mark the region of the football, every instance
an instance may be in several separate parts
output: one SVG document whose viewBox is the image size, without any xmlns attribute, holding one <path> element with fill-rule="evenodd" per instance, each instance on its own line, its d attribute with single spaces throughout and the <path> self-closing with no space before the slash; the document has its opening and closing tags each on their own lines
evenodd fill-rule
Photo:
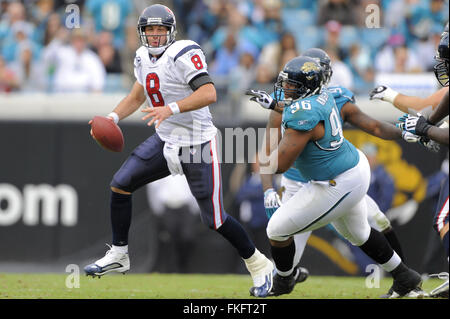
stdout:
<svg viewBox="0 0 450 319">
<path fill-rule="evenodd" d="M 100 116 L 95 116 L 92 121 L 91 124 L 92 133 L 94 138 L 100 146 L 110 151 L 117 152 L 122 152 L 124 145 L 124 138 L 121 130 L 119 126 L 112 120 L 106 117 Z"/>
</svg>

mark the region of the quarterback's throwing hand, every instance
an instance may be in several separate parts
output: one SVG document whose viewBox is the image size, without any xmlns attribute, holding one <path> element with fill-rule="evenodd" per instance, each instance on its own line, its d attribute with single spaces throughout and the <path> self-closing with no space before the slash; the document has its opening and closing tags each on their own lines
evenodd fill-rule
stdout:
<svg viewBox="0 0 450 319">
<path fill-rule="evenodd" d="M 93 133 L 92 128 L 90 130 L 90 134 L 95 140 L 95 137 Z M 112 117 L 108 116 L 106 118 L 111 120 L 114 121 L 114 119 Z M 87 123 L 90 125 L 92 125 L 93 121 L 94 120 L 91 120 Z"/>
<path fill-rule="evenodd" d="M 262 106 L 263 108 L 268 109 L 274 110 L 276 106 L 276 103 L 274 99 L 267 92 L 260 90 L 247 90 L 245 94 L 251 96 L 250 100 L 256 102 Z"/>
<path fill-rule="evenodd" d="M 172 115 L 173 115 L 173 113 L 169 106 L 165 106 L 163 107 L 157 107 L 149 108 L 151 107 L 146 107 L 141 111 L 148 113 L 148 114 L 143 117 L 142 120 L 146 120 L 152 117 L 152 119 L 146 125 L 150 126 L 157 121 L 155 128 L 158 128 L 162 121 L 163 121 Z"/>
</svg>

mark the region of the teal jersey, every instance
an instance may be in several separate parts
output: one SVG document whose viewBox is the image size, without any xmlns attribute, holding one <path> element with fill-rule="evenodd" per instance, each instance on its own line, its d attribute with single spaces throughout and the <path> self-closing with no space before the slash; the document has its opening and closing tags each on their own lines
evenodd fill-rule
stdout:
<svg viewBox="0 0 450 319">
<path fill-rule="evenodd" d="M 334 99 L 340 115 L 343 107 L 347 102 L 355 103 L 355 98 L 353 92 L 343 87 L 339 86 L 333 86 L 335 87 L 331 87 L 327 88 L 327 91 L 332 95 Z M 341 117 L 341 121 L 343 124 L 343 120 Z"/>
<path fill-rule="evenodd" d="M 283 173 L 283 176 L 291 180 L 304 183 L 308 182 L 308 180 L 302 176 L 300 172 L 293 166 Z"/>
<path fill-rule="evenodd" d="M 289 128 L 301 131 L 308 131 L 314 128 L 319 122 L 323 122 L 325 129 L 325 134 L 320 140 L 314 141 L 309 141 L 300 155 L 295 161 L 294 166 L 300 173 L 304 180 L 330 180 L 347 170 L 356 166 L 359 160 L 359 155 L 355 147 L 343 137 L 343 133 L 341 116 L 332 94 L 325 90 L 319 95 L 315 95 L 295 102 L 283 110 L 282 131 Z"/>
<path fill-rule="evenodd" d="M 341 122 L 343 125 L 343 120 L 341 116 L 340 116 L 342 108 L 347 102 L 355 103 L 355 98 L 353 92 L 343 87 L 339 86 L 334 86 L 327 89 L 331 94 L 335 100 Z M 302 176 L 300 172 L 293 166 L 286 171 L 283 175 L 287 178 L 294 181 L 306 183 L 309 180 Z"/>
</svg>

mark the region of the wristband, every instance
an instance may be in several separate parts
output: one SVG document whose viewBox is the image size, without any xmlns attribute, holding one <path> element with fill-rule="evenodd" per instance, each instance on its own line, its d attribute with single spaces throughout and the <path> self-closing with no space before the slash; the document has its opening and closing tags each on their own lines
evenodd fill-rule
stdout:
<svg viewBox="0 0 450 319">
<path fill-rule="evenodd" d="M 113 112 L 110 113 L 106 116 L 113 118 L 115 124 L 117 124 L 119 121 L 119 117 L 117 113 Z"/>
<path fill-rule="evenodd" d="M 177 114 L 181 112 L 180 111 L 178 104 L 175 102 L 171 102 L 173 103 L 169 103 L 168 106 L 171 110 L 173 114 Z"/>
<path fill-rule="evenodd" d="M 392 103 L 390 104 L 394 104 L 394 101 L 396 97 L 399 93 L 394 90 L 390 88 L 387 88 L 385 94 L 383 98 L 383 100 Z"/>
</svg>

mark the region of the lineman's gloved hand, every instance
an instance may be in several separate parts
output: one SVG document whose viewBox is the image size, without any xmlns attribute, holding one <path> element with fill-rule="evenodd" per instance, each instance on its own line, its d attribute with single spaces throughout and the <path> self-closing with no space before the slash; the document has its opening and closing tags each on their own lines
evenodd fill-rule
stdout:
<svg viewBox="0 0 450 319">
<path fill-rule="evenodd" d="M 399 119 L 399 123 L 396 124 L 396 126 L 403 130 L 419 136 L 426 136 L 427 132 L 431 127 L 432 125 L 428 123 L 425 117 L 423 117 L 419 112 L 416 116 L 409 114 L 405 114 L 401 117 Z"/>
<path fill-rule="evenodd" d="M 272 96 L 266 92 L 261 90 L 247 90 L 245 94 L 251 96 L 253 96 L 249 99 L 256 102 L 262 106 L 263 108 L 268 109 L 274 110 L 276 105 L 276 103 Z"/>
</svg>

